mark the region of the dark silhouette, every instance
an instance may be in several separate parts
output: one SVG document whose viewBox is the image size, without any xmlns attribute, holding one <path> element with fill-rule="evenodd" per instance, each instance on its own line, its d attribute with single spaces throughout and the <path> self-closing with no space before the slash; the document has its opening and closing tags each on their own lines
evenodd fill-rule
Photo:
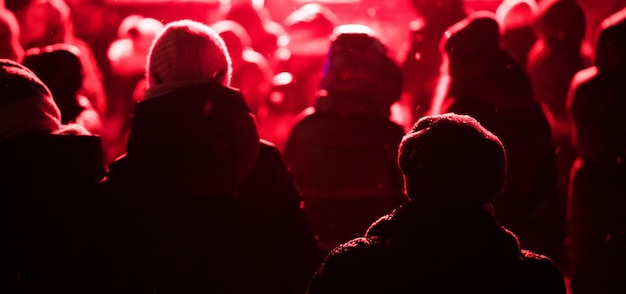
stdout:
<svg viewBox="0 0 626 294">
<path fill-rule="evenodd" d="M 35 48 L 29 49 L 26 53 L 22 63 L 34 72 L 50 90 L 52 94 L 56 104 L 61 112 L 61 123 L 65 124 L 74 123 L 78 124 L 84 127 L 92 134 L 99 134 L 102 127 L 102 122 L 100 117 L 87 98 L 79 94 L 84 82 L 84 73 L 80 57 L 80 50 L 74 45 L 60 43 L 40 48 Z"/>
<path fill-rule="evenodd" d="M 302 293 L 319 260 L 315 239 L 305 215 L 300 208 L 300 198 L 277 148 L 259 139 L 253 117 L 241 94 L 229 86 L 232 70 L 227 50 L 219 35 L 207 26 L 197 22 L 184 20 L 170 23 L 156 39 L 149 56 L 147 69 L 148 87 L 143 101 L 136 105 L 126 155 L 112 164 L 105 186 L 106 198 L 102 204 L 103 238 L 105 270 L 102 283 L 98 289 L 108 293 L 132 292 L 189 293 Z"/>
<path fill-rule="evenodd" d="M 102 76 L 94 55 L 91 48 L 81 39 L 74 35 L 74 30 L 71 18 L 71 12 L 70 8 L 64 0 L 50 0 L 46 1 L 26 1 L 30 4 L 21 7 L 14 12 L 20 25 L 20 41 L 24 49 L 42 47 L 59 43 L 69 43 L 79 48 L 81 52 L 81 60 L 85 73 L 85 83 L 81 90 L 81 94 L 88 98 L 93 106 L 103 118 L 106 114 L 106 97 L 102 83 Z"/>
<path fill-rule="evenodd" d="M 24 51 L 19 41 L 20 29 L 19 24 L 13 12 L 2 7 L 0 7 L 0 58 L 14 60 L 12 61 L 21 62 L 23 57 Z"/>
<path fill-rule="evenodd" d="M 499 27 L 492 14 L 485 12 L 476 12 L 464 20 L 456 24 L 448 30 L 442 44 L 445 66 L 442 67 L 441 92 L 434 103 L 434 113 L 452 112 L 470 115 L 478 120 L 500 138 L 507 151 L 509 176 L 502 196 L 494 202 L 496 220 L 516 233 L 523 247 L 558 261 L 565 256 L 564 242 L 566 235 L 565 210 L 564 201 L 559 198 L 557 183 L 558 178 L 554 147 L 551 136 L 550 127 L 540 106 L 533 98 L 532 86 L 529 78 L 521 66 L 516 63 L 510 55 L 499 46 Z"/>
<path fill-rule="evenodd" d="M 444 32 L 452 25 L 466 17 L 466 11 L 463 0 L 445 0 L 441 1 L 423 0 L 411 0 L 414 10 L 421 16 L 410 23 L 411 34 L 409 40 L 409 48 L 400 58 L 404 75 L 404 96 L 405 104 L 409 107 L 411 119 L 407 121 L 412 122 L 427 114 L 431 107 L 431 101 L 434 94 L 442 60 L 439 48 L 439 44 Z"/>
<path fill-rule="evenodd" d="M 571 277 L 571 288 L 573 294 L 596 293 L 625 293 L 626 289 L 623 279 L 626 275 L 626 213 L 626 149 L 626 82 L 626 13 L 626 9 L 622 9 L 602 22 L 596 48 L 595 65 L 577 73 L 573 79 L 568 104 L 574 127 L 573 133 L 574 143 L 579 156 L 572 168 L 569 195 L 569 206 Z"/>
<path fill-rule="evenodd" d="M 400 98 L 402 75 L 400 69 L 387 54 L 387 50 L 370 28 L 360 25 L 342 25 L 335 30 L 321 83 L 321 95 L 317 100 L 314 108 L 306 110 L 294 127 L 285 146 L 285 159 L 303 195 L 305 210 L 311 218 L 314 229 L 323 247 L 328 251 L 341 243 L 363 234 L 371 222 L 381 215 L 387 213 L 403 201 L 401 175 L 395 163 L 398 145 L 403 134 L 403 128 L 389 120 L 390 106 Z"/>
<path fill-rule="evenodd" d="M 0 293 L 80 293 L 88 268 L 87 254 L 93 232 L 93 205 L 99 190 L 99 184 L 105 173 L 102 157 L 100 140 L 79 126 L 61 125 L 61 115 L 48 89 L 27 67 L 2 58 L 0 65 L 0 191 L 2 204 L 0 208 L 0 230 L 4 233 L 0 251 L 2 256 L 0 284 Z"/>
<path fill-rule="evenodd" d="M 558 187 L 561 194 L 559 198 L 565 208 L 569 181 L 569 173 L 576 156 L 576 152 L 572 144 L 571 131 L 571 119 L 566 109 L 566 102 L 570 84 L 572 78 L 577 72 L 590 65 L 591 61 L 590 51 L 584 41 L 585 33 L 585 15 L 580 6 L 574 0 L 551 0 L 542 2 L 536 24 L 539 38 L 530 51 L 527 66 L 535 94 L 535 99 L 541 103 L 551 128 L 553 141 L 555 145 L 556 157 L 559 176 Z M 567 264 L 562 264 L 564 268 Z"/>
<path fill-rule="evenodd" d="M 357 238 L 338 247 L 329 254 L 311 282 L 308 294 L 323 293 L 566 293 L 564 281 L 557 267 L 546 257 L 521 249 L 514 234 L 498 224 L 491 215 L 491 202 L 501 193 L 506 177 L 506 157 L 504 148 L 498 138 L 484 128 L 474 118 L 453 114 L 446 114 L 421 118 L 404 137 L 399 149 L 398 163 L 404 175 L 406 191 L 411 201 L 373 223 L 364 237 Z"/>
</svg>

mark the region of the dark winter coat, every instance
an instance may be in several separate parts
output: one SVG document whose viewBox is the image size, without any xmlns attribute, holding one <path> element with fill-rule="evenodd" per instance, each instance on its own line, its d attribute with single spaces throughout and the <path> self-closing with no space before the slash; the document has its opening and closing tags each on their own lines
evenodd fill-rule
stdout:
<svg viewBox="0 0 626 294">
<path fill-rule="evenodd" d="M 34 135 L 0 142 L 0 229 L 3 233 L 0 255 L 2 255 L 0 285 L 0 293 L 81 293 L 81 287 L 88 269 L 88 261 L 86 257 L 93 230 L 94 201 L 98 195 L 101 181 L 105 176 L 100 139 L 93 136 L 59 135 Z"/>
<path fill-rule="evenodd" d="M 340 244 L 363 234 L 369 225 L 381 215 L 388 213 L 405 200 L 403 193 L 403 179 L 397 164 L 398 145 L 404 133 L 402 127 L 389 120 L 385 115 L 385 111 L 369 107 L 366 103 L 351 100 L 359 98 L 347 96 L 331 96 L 319 98 L 315 109 L 297 122 L 288 139 L 285 149 L 285 159 L 294 176 L 294 180 L 303 193 L 304 209 L 310 217 L 315 231 L 323 247 L 328 251 Z"/>
<path fill-rule="evenodd" d="M 210 82 L 176 89 L 137 104 L 126 156 L 113 163 L 105 186 L 106 197 L 102 206 L 103 240 L 105 255 L 105 283 L 107 293 L 265 293 L 301 293 L 318 263 L 316 241 L 306 218 L 300 208 L 300 198 L 278 150 L 267 142 L 259 142 L 253 119 L 240 93 Z"/>
<path fill-rule="evenodd" d="M 327 293 L 565 293 L 564 281 L 557 267 L 547 258 L 521 249 L 514 234 L 497 224 L 486 210 L 478 209 L 474 210 L 449 208 L 439 212 L 437 207 L 429 206 L 419 207 L 417 203 L 412 202 L 383 217 L 371 226 L 367 234 L 342 245 L 329 254 L 310 284 L 308 294 Z"/>
</svg>

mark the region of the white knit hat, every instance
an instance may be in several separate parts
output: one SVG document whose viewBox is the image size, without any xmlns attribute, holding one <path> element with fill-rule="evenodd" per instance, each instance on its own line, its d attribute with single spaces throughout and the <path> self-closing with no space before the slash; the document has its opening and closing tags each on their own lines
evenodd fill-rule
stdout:
<svg viewBox="0 0 626 294">
<path fill-rule="evenodd" d="M 147 66 L 147 75 L 149 87 L 175 82 L 200 80 L 217 81 L 229 87 L 232 73 L 231 60 L 224 43 L 220 36 L 208 26 L 191 20 L 181 20 L 167 24 L 162 32 L 155 40 L 150 51 Z"/>
</svg>

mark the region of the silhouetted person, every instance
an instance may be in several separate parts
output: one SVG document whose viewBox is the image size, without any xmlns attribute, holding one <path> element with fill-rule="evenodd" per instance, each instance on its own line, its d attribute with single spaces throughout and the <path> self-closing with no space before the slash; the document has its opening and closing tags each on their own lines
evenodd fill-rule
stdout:
<svg viewBox="0 0 626 294">
<path fill-rule="evenodd" d="M 12 61 L 21 62 L 23 57 L 24 51 L 19 41 L 20 29 L 19 25 L 12 11 L 0 7 L 0 58 L 14 60 Z"/>
<path fill-rule="evenodd" d="M 310 217 L 315 231 L 324 249 L 330 250 L 339 244 L 362 234 L 371 222 L 381 215 L 387 213 L 403 201 L 401 175 L 395 163 L 398 145 L 403 134 L 403 128 L 389 120 L 390 106 L 399 99 L 402 83 L 402 75 L 400 69 L 388 55 L 387 49 L 370 28 L 360 25 L 342 25 L 335 30 L 320 87 L 323 93 L 317 100 L 315 106 L 303 112 L 288 138 L 284 153 L 286 161 L 303 196 L 305 210 Z"/>
<path fill-rule="evenodd" d="M 100 134 L 102 127 L 102 122 L 100 117 L 87 98 L 81 95 L 80 91 L 83 86 L 84 78 L 84 73 L 80 57 L 80 50 L 73 45 L 60 43 L 40 48 L 33 48 L 27 51 L 23 60 L 23 64 L 33 71 L 51 91 L 56 104 L 61 112 L 61 123 L 65 124 L 74 123 L 82 126 L 93 134 Z"/>
<path fill-rule="evenodd" d="M 404 137 L 399 149 L 398 163 L 404 175 L 407 196 L 411 200 L 372 224 L 365 235 L 337 247 L 329 254 L 311 282 L 308 293 L 498 293 L 566 293 L 564 282 L 558 268 L 548 258 L 520 248 L 515 234 L 500 225 L 493 219 L 491 202 L 498 197 L 505 184 L 506 172 L 506 157 L 504 147 L 496 136 L 484 128 L 472 117 L 453 114 L 446 114 L 421 118 Z"/>
<path fill-rule="evenodd" d="M 331 42 L 330 38 L 338 22 L 337 16 L 327 7 L 317 3 L 308 3 L 295 10 L 284 19 L 283 23 L 289 38 L 289 43 L 278 49 L 276 60 L 277 71 L 287 73 L 292 77 L 286 81 L 277 78 L 275 89 L 283 95 L 283 101 L 275 103 L 274 107 L 276 112 L 286 112 L 292 114 L 297 114 L 308 107 L 313 106 L 318 95 L 319 85 L 322 75 L 327 52 Z"/>
<path fill-rule="evenodd" d="M 93 202 L 99 195 L 99 182 L 104 178 L 105 170 L 103 165 L 100 140 L 79 126 L 66 126 L 61 124 L 61 115 L 47 87 L 28 68 L 3 58 L 0 62 L 0 188 L 0 230 L 4 233 L 0 251 L 2 262 L 0 266 L 0 293 L 81 293 L 85 274 L 89 271 L 86 257 L 93 231 Z"/>
<path fill-rule="evenodd" d="M 81 52 L 81 60 L 85 73 L 85 82 L 81 94 L 88 98 L 93 106 L 103 118 L 106 114 L 106 97 L 102 83 L 102 76 L 94 55 L 90 47 L 81 39 L 75 36 L 71 16 L 71 12 L 70 8 L 64 0 L 35 0 L 17 10 L 15 14 L 20 25 L 20 41 L 25 50 L 37 47 L 42 47 L 59 43 L 69 43 L 79 48 Z"/>
<path fill-rule="evenodd" d="M 452 25 L 466 17 L 466 12 L 463 0 L 445 0 L 441 1 L 423 0 L 411 0 L 414 9 L 420 17 L 410 23 L 411 32 L 408 51 L 404 53 L 401 59 L 404 77 L 404 100 L 409 109 L 411 117 L 410 122 L 414 121 L 427 114 L 431 107 L 431 100 L 434 95 L 442 59 L 439 49 L 439 44 L 444 32 Z"/>
<path fill-rule="evenodd" d="M 107 197 L 102 205 L 105 272 L 101 287 L 108 293 L 130 292 L 189 293 L 302 293 L 318 261 L 316 242 L 305 215 L 300 208 L 300 197 L 277 149 L 269 143 L 259 140 L 253 116 L 240 93 L 229 87 L 232 70 L 228 53 L 219 35 L 207 26 L 193 21 L 183 20 L 168 24 L 152 45 L 147 67 L 148 87 L 143 101 L 136 105 L 126 154 L 111 165 L 105 188 Z"/>
<path fill-rule="evenodd" d="M 573 133 L 574 143 L 579 156 L 572 168 L 569 195 L 569 206 L 571 277 L 571 288 L 573 294 L 598 293 L 626 293 L 624 281 L 626 274 L 626 215 L 626 124 L 626 50 L 626 9 L 622 9 L 601 23 L 599 36 L 596 47 L 595 65 L 577 73 L 573 79 L 568 104 L 574 127 Z"/>
<path fill-rule="evenodd" d="M 539 103 L 534 100 L 530 79 L 521 66 L 516 63 L 510 55 L 499 46 L 499 27 L 492 14 L 485 12 L 477 12 L 451 27 L 442 41 L 442 47 L 445 57 L 440 86 L 442 90 L 434 103 L 434 113 L 452 112 L 469 115 L 475 118 L 500 138 L 507 151 L 509 176 L 502 196 L 494 202 L 496 220 L 517 234 L 523 247 L 545 255 L 557 261 L 565 255 L 564 242 L 566 231 L 564 200 L 559 198 L 557 183 L 558 177 L 553 144 L 549 125 Z"/>
<path fill-rule="evenodd" d="M 272 20 L 267 10 L 262 8 L 258 9 L 251 2 L 246 1 L 242 1 L 232 5 L 224 15 L 224 19 L 235 21 L 244 27 L 251 39 L 251 47 L 256 51 L 260 53 L 269 60 L 273 57 L 280 44 L 280 37 L 287 35 L 283 27 L 278 23 Z"/>
<path fill-rule="evenodd" d="M 536 100 L 540 102 L 551 126 L 553 140 L 556 148 L 556 156 L 559 175 L 559 190 L 565 203 L 568 187 L 570 169 L 577 155 L 572 143 L 571 132 L 571 119 L 566 107 L 566 102 L 571 80 L 575 73 L 591 65 L 591 56 L 584 39 L 586 30 L 584 13 L 580 6 L 574 0 L 550 0 L 541 3 L 541 8 L 536 25 L 539 36 L 530 53 L 527 68 L 532 81 Z"/>
<path fill-rule="evenodd" d="M 253 114 L 259 119 L 266 116 L 273 74 L 270 65 L 265 57 L 250 47 L 250 38 L 244 28 L 236 22 L 224 20 L 213 24 L 212 27 L 220 36 L 224 41 L 230 55 L 233 69 L 231 86 L 240 90 L 244 97 Z"/>
<path fill-rule="evenodd" d="M 533 0 L 504 0 L 498 7 L 496 11 L 496 18 L 500 24 L 501 32 L 501 40 L 502 46 L 521 66 L 526 67 L 528 54 L 531 48 L 537 39 L 535 31 L 535 22 L 538 11 L 537 3 Z"/>
</svg>

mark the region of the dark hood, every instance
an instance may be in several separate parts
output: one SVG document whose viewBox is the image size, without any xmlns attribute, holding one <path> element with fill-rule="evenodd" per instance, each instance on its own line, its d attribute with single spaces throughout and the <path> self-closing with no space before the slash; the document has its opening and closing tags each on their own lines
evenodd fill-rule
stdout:
<svg viewBox="0 0 626 294">
<path fill-rule="evenodd" d="M 603 21 L 600 26 L 600 32 L 597 44 L 595 62 L 600 71 L 608 71 L 613 72 L 626 73 L 626 38 L 623 36 L 626 36 L 626 8 L 624 8 Z"/>
<path fill-rule="evenodd" d="M 254 118 L 239 91 L 216 84 L 207 82 L 177 89 L 136 104 L 135 114 L 127 146 L 127 160 L 131 160 L 140 173 L 154 180 L 164 187 L 185 194 L 212 194 L 231 190 L 242 182 L 249 175 L 257 160 L 259 149 L 259 139 Z"/>
</svg>

